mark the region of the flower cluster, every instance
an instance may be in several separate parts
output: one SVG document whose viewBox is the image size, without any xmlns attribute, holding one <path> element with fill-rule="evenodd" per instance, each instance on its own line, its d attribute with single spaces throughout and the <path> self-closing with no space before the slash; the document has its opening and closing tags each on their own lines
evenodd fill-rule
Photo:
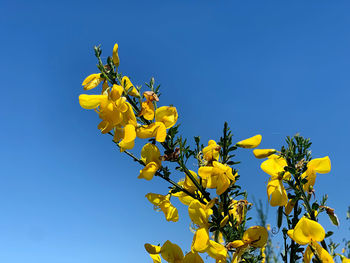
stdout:
<svg viewBox="0 0 350 263">
<path fill-rule="evenodd" d="M 102 82 L 102 89 L 101 94 L 95 95 L 81 94 L 79 97 L 79 102 L 82 108 L 87 109 L 93 109 L 98 113 L 99 117 L 102 121 L 97 125 L 103 134 L 107 133 L 114 132 L 114 141 L 119 143 L 121 151 L 132 149 L 134 147 L 136 137 L 143 139 L 152 138 L 159 142 L 164 142 L 166 137 L 166 130 L 176 124 L 178 116 L 177 111 L 175 107 L 167 106 L 160 107 L 155 110 L 156 104 L 159 100 L 157 95 L 153 90 L 143 92 L 145 101 L 141 103 L 141 108 L 137 109 L 130 97 L 137 97 L 141 102 L 140 89 L 134 86 L 127 76 L 122 77 L 117 72 L 119 64 L 118 46 L 116 43 L 113 52 L 113 64 L 114 72 L 109 66 L 109 72 L 104 65 L 105 70 L 101 73 L 95 73 L 90 75 L 84 80 L 82 84 L 85 90 L 90 90 L 95 88 Z M 141 117 L 146 122 L 142 125 L 137 122 L 137 117 Z M 110 77 L 113 75 L 117 76 L 117 78 Z"/>
<path fill-rule="evenodd" d="M 225 123 L 222 137 L 218 140 L 210 140 L 206 146 L 200 143 L 200 137 L 194 137 L 195 145 L 191 145 L 178 134 L 178 113 L 174 106 L 158 106 L 160 94 L 153 77 L 147 86 L 147 90 L 142 92 L 140 87 L 133 84 L 128 76 L 123 76 L 118 70 L 120 63 L 117 44 L 115 44 L 111 57 L 107 57 L 107 64 L 102 64 L 100 47 L 95 47 L 95 54 L 98 60 L 98 68 L 100 72 L 89 75 L 82 83 L 84 90 L 93 90 L 101 84 L 101 91 L 97 94 L 83 94 L 79 96 L 79 102 L 82 108 L 95 110 L 101 120 L 97 127 L 104 134 L 112 135 L 115 143 L 121 151 L 143 166 L 137 178 L 152 181 L 155 176 L 168 182 L 172 186 L 164 194 L 148 193 L 146 197 L 156 211 L 161 211 L 167 221 L 176 222 L 180 219 L 178 211 L 173 202 L 174 198 L 187 207 L 189 219 L 192 223 L 190 229 L 193 233 L 193 239 L 188 253 L 184 254 L 181 248 L 168 240 L 162 246 L 145 243 L 145 248 L 154 263 L 160 263 L 162 259 L 170 263 L 204 263 L 203 254 L 213 259 L 218 263 L 259 262 L 268 262 L 269 240 L 266 221 L 260 226 L 246 226 L 250 219 L 247 214 L 252 206 L 247 199 L 247 195 L 238 184 L 240 176 L 235 166 L 240 162 L 232 161 L 238 148 L 252 149 L 255 157 L 264 160 L 261 165 L 261 169 L 270 176 L 267 185 L 267 198 L 271 207 L 278 207 L 278 228 L 282 228 L 282 219 L 285 218 L 286 224 L 282 231 L 285 245 L 290 239 L 290 245 L 286 245 L 281 257 L 285 263 L 298 261 L 302 252 L 304 262 L 333 262 L 334 252 L 329 252 L 325 242 L 326 232 L 318 222 L 319 215 L 325 211 L 334 224 L 340 224 L 332 208 L 326 206 L 326 197 L 320 202 L 316 200 L 311 204 L 311 199 L 315 192 L 316 175 L 330 173 L 331 165 L 329 157 L 311 159 L 310 141 L 298 135 L 291 138 L 287 136 L 287 146 L 278 151 L 274 149 L 254 149 L 260 145 L 262 138 L 260 134 L 234 143 L 227 123 Z M 184 178 L 173 181 L 168 164 L 171 162 L 176 164 L 176 170 L 184 174 Z M 149 139 L 143 146 L 140 154 L 131 153 L 137 139 Z M 186 164 L 191 157 L 199 164 L 190 168 Z M 341 254 L 343 263 L 349 260 Z"/>
</svg>

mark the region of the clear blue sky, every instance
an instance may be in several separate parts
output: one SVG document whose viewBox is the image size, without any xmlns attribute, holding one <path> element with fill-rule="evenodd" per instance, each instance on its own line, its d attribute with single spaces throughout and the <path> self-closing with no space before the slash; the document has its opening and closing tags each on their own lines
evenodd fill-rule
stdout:
<svg viewBox="0 0 350 263">
<path fill-rule="evenodd" d="M 331 156 L 332 172 L 317 177 L 317 195 L 329 193 L 329 205 L 335 209 L 342 222 L 342 236 L 349 236 L 349 222 L 345 221 L 346 208 L 350 204 L 349 191 L 349 165 L 350 30 L 349 1 L 341 1 L 122 1 L 0 1 L 1 55 L 0 69 L 2 90 L 1 121 L 0 246 L 0 261 L 6 263 L 73 263 L 152 262 L 142 247 L 145 242 L 162 243 L 168 239 L 181 245 L 184 250 L 188 250 L 192 239 L 186 208 L 177 202 L 181 219 L 177 224 L 165 222 L 162 214 L 154 212 L 144 196 L 148 192 L 166 193 L 166 185 L 157 178 L 151 182 L 137 179 L 139 167 L 116 150 L 109 136 L 102 136 L 97 129 L 98 118 L 94 112 L 81 109 L 78 103 L 78 95 L 83 92 L 81 82 L 89 74 L 97 72 L 92 47 L 97 44 L 102 44 L 104 56 L 110 55 L 115 42 L 119 43 L 121 71 L 129 76 L 135 84 L 141 85 L 153 75 L 162 86 L 161 105 L 173 104 L 178 108 L 183 134 L 189 138 L 195 135 L 201 135 L 205 143 L 220 136 L 224 120 L 229 122 L 237 141 L 258 133 L 263 135 L 262 147 L 280 147 L 286 135 L 300 134 L 313 139 L 313 157 Z M 266 200 L 266 182 L 269 177 L 260 170 L 260 161 L 253 158 L 250 150 L 240 150 L 240 184 L 258 199 Z M 324 216 L 321 221 L 329 230 L 336 231 Z M 275 209 L 270 209 L 272 225 L 275 220 Z"/>
</svg>

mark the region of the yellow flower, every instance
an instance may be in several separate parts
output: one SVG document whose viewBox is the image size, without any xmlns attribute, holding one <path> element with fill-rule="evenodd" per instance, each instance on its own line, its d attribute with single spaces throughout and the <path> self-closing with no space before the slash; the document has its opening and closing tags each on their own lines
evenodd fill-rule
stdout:
<svg viewBox="0 0 350 263">
<path fill-rule="evenodd" d="M 277 206 L 284 206 L 287 204 L 288 200 L 287 192 L 286 191 L 283 185 L 282 180 L 278 179 L 274 179 L 270 178 L 270 179 L 267 186 L 267 191 L 268 199 L 270 203 L 270 205 L 274 207 Z"/>
<path fill-rule="evenodd" d="M 115 128 L 114 139 L 112 139 L 116 142 L 119 142 L 120 150 L 122 152 L 133 148 L 135 143 L 134 140 L 136 139 L 136 135 L 135 126 L 131 124 L 128 124 L 123 127 L 120 125 L 116 126 Z"/>
<path fill-rule="evenodd" d="M 79 97 L 79 102 L 82 108 L 87 109 L 95 109 L 100 106 L 102 102 L 108 101 L 108 95 L 93 95 L 81 94 Z"/>
<path fill-rule="evenodd" d="M 334 261 L 331 255 L 316 242 L 311 242 L 304 252 L 304 263 L 310 263 L 312 258 L 314 255 L 314 254 L 312 250 L 313 249 L 314 250 L 321 261 L 323 263 L 333 263 Z M 312 249 L 310 248 L 312 247 Z M 342 262 L 344 263 L 344 261 Z"/>
<path fill-rule="evenodd" d="M 256 135 L 247 139 L 240 141 L 236 143 L 237 146 L 243 148 L 255 148 L 259 146 L 261 142 L 262 138 L 263 137 L 259 134 L 257 135 Z"/>
<path fill-rule="evenodd" d="M 159 255 L 157 254 L 150 254 L 150 256 L 153 260 L 153 263 L 161 263 L 161 259 Z"/>
<path fill-rule="evenodd" d="M 242 240 L 245 244 L 248 244 L 253 247 L 257 247 L 262 248 L 266 244 L 268 236 L 268 233 L 265 227 L 259 226 L 252 226 L 244 232 Z"/>
<path fill-rule="evenodd" d="M 206 180 L 206 187 L 208 188 L 215 189 L 216 187 L 216 191 L 217 195 L 220 195 L 225 192 L 230 185 L 231 185 L 231 180 L 234 184 L 235 180 L 236 174 L 233 175 L 232 170 L 232 168 L 226 165 L 220 163 L 216 161 L 213 161 L 213 166 L 204 166 L 199 168 L 198 173 L 201 178 L 205 180 Z"/>
<path fill-rule="evenodd" d="M 135 114 L 131 105 L 127 102 L 125 102 L 126 106 L 127 106 L 127 110 L 121 114 L 123 114 L 123 119 L 121 123 L 124 126 L 128 124 L 132 124 L 136 129 L 137 125 L 137 122 Z"/>
<path fill-rule="evenodd" d="M 182 262 L 182 261 L 184 257 L 183 253 L 180 247 L 177 245 L 173 243 L 172 244 L 169 240 L 165 242 L 161 248 L 161 254 L 162 258 L 166 260 L 168 262 L 175 263 Z"/>
<path fill-rule="evenodd" d="M 146 101 L 144 102 L 142 102 L 141 109 L 141 113 L 140 111 L 139 116 L 143 116 L 146 120 L 153 120 L 154 118 L 155 113 L 154 108 L 153 101 L 159 101 L 158 97 L 157 96 L 154 92 L 150 91 L 146 91 L 148 92 L 144 92 L 143 95 L 146 99 Z"/>
<path fill-rule="evenodd" d="M 309 245 L 305 251 L 304 256 L 304 262 L 309 263 L 313 256 L 312 248 L 316 252 L 317 256 L 321 259 L 322 262 L 334 262 L 333 259 L 326 250 L 321 247 L 317 242 L 322 241 L 325 237 L 325 231 L 321 225 L 317 222 L 309 219 L 303 216 L 296 225 L 294 229 L 288 230 L 287 235 L 293 240 L 297 243 L 301 245 Z"/>
<path fill-rule="evenodd" d="M 126 76 L 125 75 L 122 79 L 121 84 L 124 89 L 125 92 L 128 92 L 129 91 L 128 95 L 130 95 L 136 97 L 140 97 L 140 95 L 136 88 L 134 86 L 131 82 L 129 78 Z"/>
<path fill-rule="evenodd" d="M 199 227 L 195 232 L 191 248 L 192 252 L 205 252 L 209 245 L 209 234 L 208 230 L 209 224 L 209 217 L 212 213 L 212 208 L 216 201 L 216 199 L 212 199 L 209 203 L 205 205 L 201 203 L 197 200 L 193 200 L 188 207 L 189 215 L 193 223 Z"/>
<path fill-rule="evenodd" d="M 265 246 L 268 238 L 268 233 L 265 227 L 259 226 L 253 226 L 249 228 L 244 232 L 242 240 L 236 240 L 232 242 L 230 242 L 227 246 L 230 248 L 236 248 L 236 252 L 233 254 L 232 263 L 236 263 L 239 262 L 241 257 L 247 248 L 248 249 L 251 245 L 251 247 L 262 248 Z"/>
<path fill-rule="evenodd" d="M 285 179 L 289 179 L 291 175 L 289 172 L 285 172 L 284 167 L 288 165 L 285 159 L 277 155 L 270 155 L 261 165 L 261 169 L 268 174 L 271 175 L 267 187 L 267 193 L 269 201 L 271 206 L 285 206 L 288 201 L 287 193 L 284 187 L 282 180 Z"/>
<path fill-rule="evenodd" d="M 167 129 L 171 127 L 176 123 L 178 116 L 177 112 L 175 107 L 171 107 L 165 106 L 157 109 L 155 113 L 155 122 L 148 125 L 144 125 L 137 128 L 137 137 L 141 138 L 142 139 L 150 138 L 154 137 L 158 142 L 164 142 L 166 138 L 166 129 Z"/>
<path fill-rule="evenodd" d="M 226 263 L 227 253 L 227 249 L 223 245 L 211 240 L 209 240 L 209 245 L 205 252 L 207 252 L 209 256 L 216 260 L 216 263 Z"/>
<path fill-rule="evenodd" d="M 338 254 L 337 255 L 341 257 L 342 263 L 350 263 L 350 259 L 345 257 L 345 256 Z M 342 253 L 344 253 L 343 250 Z"/>
<path fill-rule="evenodd" d="M 84 90 L 89 90 L 94 88 L 98 86 L 102 80 L 104 80 L 101 76 L 101 74 L 97 73 L 96 74 L 92 74 L 90 75 L 83 81 L 82 86 L 84 86 Z"/>
<path fill-rule="evenodd" d="M 237 223 L 237 225 L 241 224 L 245 216 L 247 208 L 248 202 L 245 200 L 232 200 L 230 206 L 229 214 L 233 216 Z"/>
<path fill-rule="evenodd" d="M 102 133 L 107 133 L 111 131 L 114 127 L 120 124 L 124 126 L 129 123 L 136 126 L 136 118 L 133 112 L 130 104 L 126 101 L 125 97 L 121 96 L 123 91 L 122 86 L 114 85 L 106 94 L 100 95 L 91 95 L 83 94 L 79 96 L 79 102 L 81 106 L 85 109 L 95 109 L 102 121 L 98 126 Z"/>
<path fill-rule="evenodd" d="M 113 50 L 112 59 L 115 66 L 118 67 L 120 62 L 118 52 L 118 45 L 117 42 L 114 46 Z"/>
<path fill-rule="evenodd" d="M 200 256 L 197 252 L 193 252 L 191 251 L 187 253 L 184 258 L 182 263 L 204 263 L 203 259 Z"/>
<path fill-rule="evenodd" d="M 192 193 L 194 193 L 197 189 L 196 185 L 193 182 L 189 177 L 189 176 L 186 175 L 183 186 L 186 190 Z M 198 176 L 194 171 L 190 170 L 189 170 L 192 176 L 198 183 L 198 185 L 200 181 Z M 202 180 L 202 186 L 205 187 L 206 187 L 206 180 Z"/>
<path fill-rule="evenodd" d="M 240 225 L 242 222 L 245 216 L 248 203 L 246 200 L 242 200 L 236 201 L 238 200 L 232 200 L 229 206 L 229 214 L 224 217 L 220 223 L 220 227 L 223 227 L 228 222 L 230 214 L 235 220 L 236 222 L 236 226 Z M 231 221 L 230 224 L 232 227 Z"/>
<path fill-rule="evenodd" d="M 288 180 L 291 176 L 290 173 L 285 171 L 283 167 L 288 166 L 288 165 L 285 159 L 284 158 L 277 155 L 273 155 L 269 156 L 261 165 L 261 169 L 272 177 L 272 179 L 276 179 L 282 176 L 282 179 Z"/>
<path fill-rule="evenodd" d="M 165 125 L 166 129 L 170 128 L 176 124 L 178 118 L 178 114 L 176 108 L 171 106 L 163 106 L 158 108 L 157 109 L 155 115 L 155 121 L 163 123 Z"/>
<path fill-rule="evenodd" d="M 140 139 L 145 139 L 154 137 L 158 142 L 164 142 L 166 138 L 167 132 L 166 134 L 166 129 L 165 125 L 161 122 L 155 122 L 149 125 L 145 125 L 138 127 L 136 131 L 137 133 L 137 137 L 142 138 Z"/>
<path fill-rule="evenodd" d="M 173 243 L 168 240 L 161 246 L 162 247 L 149 244 L 145 244 L 145 248 L 146 250 L 154 261 L 154 263 L 158 263 L 162 261 L 161 260 L 159 254 L 168 262 L 171 263 L 204 263 L 204 262 L 197 252 L 190 252 L 188 253 L 184 256 L 182 251 L 180 247 L 177 245 Z M 155 259 L 157 260 L 159 261 L 155 261 Z"/>
<path fill-rule="evenodd" d="M 172 193 L 172 196 L 178 197 L 181 203 L 183 203 L 183 204 L 188 206 L 193 200 L 195 200 L 194 198 L 181 191 L 178 191 L 180 192 Z M 183 187 L 184 182 L 183 180 L 178 182 L 178 185 Z"/>
<path fill-rule="evenodd" d="M 254 156 L 259 159 L 261 159 L 266 158 L 275 153 L 276 153 L 276 150 L 274 149 L 254 149 L 253 152 Z"/>
<path fill-rule="evenodd" d="M 218 161 L 219 155 L 219 154 L 221 147 L 213 140 L 209 140 L 208 145 L 207 147 L 203 148 L 202 153 L 203 151 L 203 158 L 209 162 L 214 161 Z"/>
<path fill-rule="evenodd" d="M 309 219 L 305 217 L 302 217 L 296 225 L 294 229 L 288 230 L 288 236 L 292 239 L 297 243 L 301 245 L 305 245 L 310 243 L 312 241 L 322 241 L 325 237 L 325 231 L 321 225 L 317 222 Z"/>
<path fill-rule="evenodd" d="M 182 186 L 184 189 L 193 194 L 197 191 L 197 188 L 190 178 L 186 175 L 185 179 L 183 181 L 183 179 L 178 182 L 178 185 Z M 193 198 L 184 192 L 180 191 L 173 194 L 172 195 L 179 198 L 179 199 L 183 204 L 188 205 L 194 200 Z M 192 175 L 193 178 L 199 183 L 200 181 L 198 176 L 194 171 L 190 170 L 189 171 Z M 202 180 L 202 186 L 205 187 L 206 187 L 206 181 L 204 180 Z M 200 191 L 198 194 L 200 195 Z"/>
<path fill-rule="evenodd" d="M 266 261 L 266 254 L 265 253 L 266 247 L 265 245 L 262 249 L 261 247 L 261 256 L 262 258 L 261 263 L 265 263 Z"/>
<path fill-rule="evenodd" d="M 177 222 L 179 218 L 178 214 L 178 210 L 171 204 L 169 195 L 166 196 L 158 194 L 152 193 L 147 193 L 146 198 L 154 205 L 156 210 L 161 209 L 164 214 L 167 221 L 170 221 Z"/>
<path fill-rule="evenodd" d="M 139 174 L 138 178 L 142 178 L 147 180 L 151 180 L 156 172 L 161 167 L 160 152 L 156 145 L 150 143 L 146 143 L 148 144 L 144 145 L 141 151 L 141 160 L 145 163 L 145 167 L 140 171 L 140 176 Z"/>
<path fill-rule="evenodd" d="M 305 191 L 309 191 L 311 185 L 313 187 L 315 183 L 316 177 L 316 173 L 325 174 L 325 173 L 329 173 L 331 169 L 331 164 L 330 160 L 328 156 L 325 156 L 327 157 L 312 159 L 307 165 L 307 171 L 302 174 L 302 178 L 306 178 L 308 181 L 307 183 L 303 185 L 304 192 Z"/>
</svg>

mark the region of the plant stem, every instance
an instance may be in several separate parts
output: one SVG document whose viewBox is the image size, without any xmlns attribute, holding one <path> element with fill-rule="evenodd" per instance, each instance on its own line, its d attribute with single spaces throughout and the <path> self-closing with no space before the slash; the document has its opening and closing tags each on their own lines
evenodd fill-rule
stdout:
<svg viewBox="0 0 350 263">
<path fill-rule="evenodd" d="M 206 204 L 204 201 L 197 197 L 193 194 L 185 189 L 169 178 L 160 172 L 158 170 L 155 174 L 155 175 L 160 177 L 168 182 L 174 186 L 181 191 L 185 193 L 195 199 L 199 200 L 201 203 Z M 126 150 L 123 152 L 130 157 L 136 162 L 137 162 L 142 165 L 145 166 L 145 164 L 142 160 L 138 158 L 130 152 Z M 120 146 L 116 143 L 113 141 L 117 146 L 120 150 Z M 112 136 L 113 136 L 113 134 L 109 132 L 108 134 Z"/>
<path fill-rule="evenodd" d="M 177 162 L 184 171 L 186 175 L 187 175 L 197 188 L 208 201 L 210 201 L 210 194 L 207 192 L 205 190 L 197 181 L 192 175 L 188 169 L 182 162 L 178 161 Z M 99 64 L 99 67 L 98 67 L 103 75 L 107 80 L 113 84 L 118 84 L 116 80 L 113 78 L 111 78 L 105 69 L 101 59 L 99 55 L 97 56 Z M 140 110 L 137 106 L 132 100 L 128 94 L 126 94 L 126 98 L 137 114 L 136 114 L 137 116 L 140 111 Z M 139 117 L 142 123 L 147 125 L 151 124 L 151 121 L 146 120 L 142 115 L 141 117 Z M 166 151 L 171 151 L 167 145 L 163 141 L 162 145 Z"/>
<path fill-rule="evenodd" d="M 294 209 L 292 223 L 292 228 L 294 229 L 295 226 L 299 220 L 298 217 L 298 200 L 297 200 L 294 206 Z M 290 263 L 294 263 L 295 261 L 296 248 L 297 248 L 296 244 L 293 239 L 292 241 L 291 239 L 291 244 L 290 249 L 291 247 L 290 258 Z"/>
</svg>

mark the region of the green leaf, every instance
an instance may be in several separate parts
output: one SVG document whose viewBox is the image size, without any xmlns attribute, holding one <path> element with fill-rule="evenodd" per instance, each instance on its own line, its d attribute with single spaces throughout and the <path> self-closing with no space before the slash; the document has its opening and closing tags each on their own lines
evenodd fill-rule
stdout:
<svg viewBox="0 0 350 263">
<path fill-rule="evenodd" d="M 325 238 L 329 237 L 333 235 L 333 232 L 332 231 L 328 231 L 325 235 Z"/>
<path fill-rule="evenodd" d="M 339 220 L 336 214 L 328 214 L 329 217 L 331 221 L 334 225 L 339 226 Z"/>
</svg>

